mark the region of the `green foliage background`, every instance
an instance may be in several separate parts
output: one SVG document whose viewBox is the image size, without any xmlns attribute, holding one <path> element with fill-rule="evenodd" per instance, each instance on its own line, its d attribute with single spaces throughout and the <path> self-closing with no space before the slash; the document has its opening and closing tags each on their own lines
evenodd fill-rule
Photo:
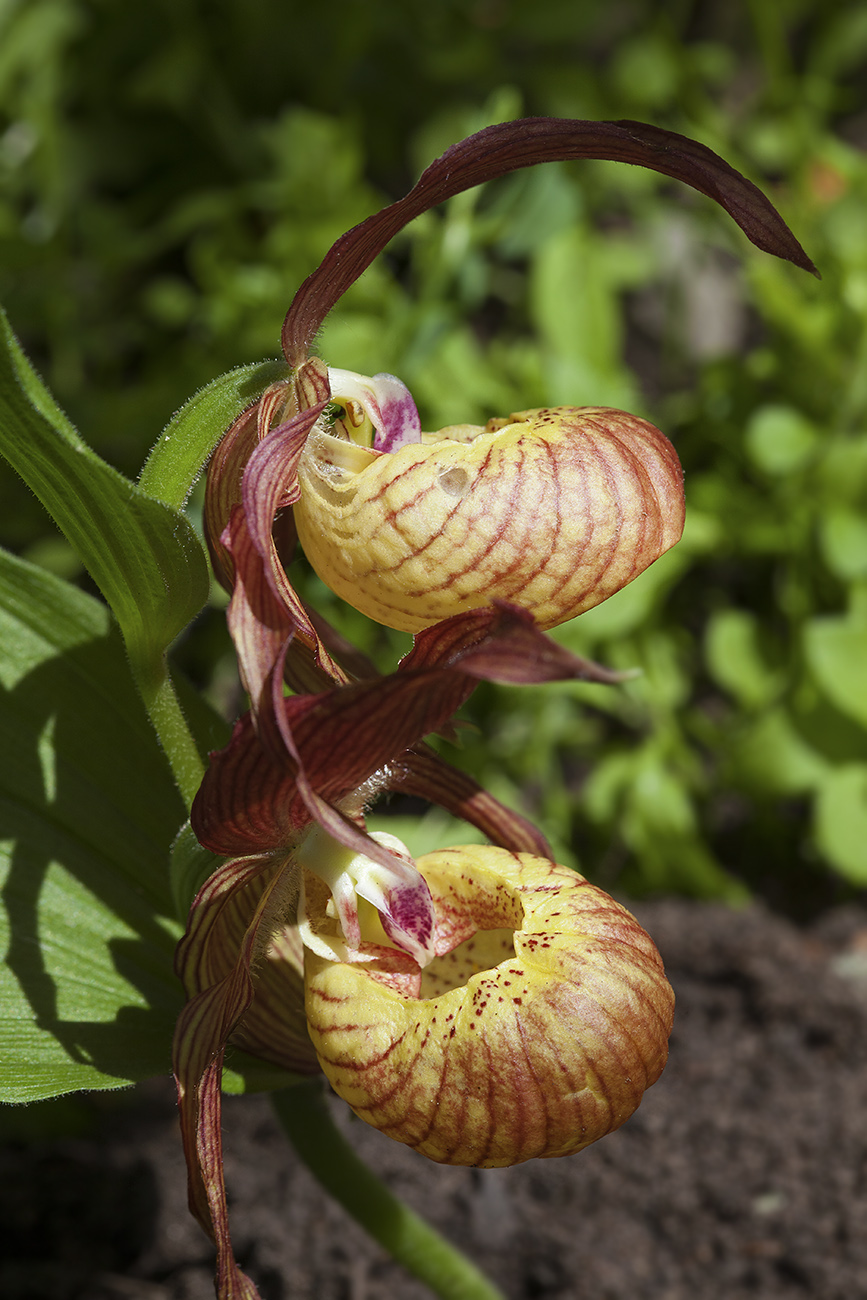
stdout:
<svg viewBox="0 0 867 1300">
<path fill-rule="evenodd" d="M 428 428 L 556 402 L 622 405 L 652 419 L 674 439 L 687 473 L 689 516 L 684 542 L 623 593 L 556 633 L 573 648 L 617 667 L 642 666 L 643 677 L 616 691 L 581 686 L 477 692 L 457 761 L 544 826 L 565 859 L 608 886 L 630 893 L 664 890 L 737 898 L 757 890 L 792 910 L 867 886 L 867 95 L 867 12 L 857 0 L 655 5 L 538 0 L 281 4 L 274 0 L 167 0 L 144 8 L 107 0 L 0 0 L 0 299 L 43 377 L 95 450 L 125 473 L 135 474 L 165 423 L 190 394 L 226 369 L 276 354 L 281 321 L 295 289 L 342 231 L 409 187 L 423 166 L 450 143 L 489 123 L 529 114 L 644 119 L 702 139 L 767 189 L 822 272 L 821 284 L 757 252 L 711 204 L 640 170 L 597 163 L 546 166 L 457 198 L 408 229 L 342 302 L 323 330 L 320 353 L 331 363 L 367 373 L 390 369 L 410 384 Z M 61 577 L 81 578 L 80 562 L 17 478 L 2 468 L 0 542 Z M 219 599 L 176 647 L 176 659 L 226 714 L 241 708 Z M 306 585 L 347 633 L 389 665 L 403 644 L 338 606 L 308 575 Z M 430 847 L 442 826 L 425 827 Z"/>
</svg>

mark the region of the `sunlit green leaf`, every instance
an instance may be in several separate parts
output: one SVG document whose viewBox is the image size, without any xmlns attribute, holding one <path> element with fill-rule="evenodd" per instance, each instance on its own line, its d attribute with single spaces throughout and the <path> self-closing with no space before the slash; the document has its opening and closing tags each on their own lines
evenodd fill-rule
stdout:
<svg viewBox="0 0 867 1300">
<path fill-rule="evenodd" d="M 842 713 L 867 727 L 867 624 L 845 618 L 824 617 L 811 620 L 804 629 L 804 645 L 810 667 L 817 682 L 827 697 Z"/>
<path fill-rule="evenodd" d="M 185 517 L 146 495 L 89 449 L 59 409 L 24 356 L 4 316 L 0 314 L 0 449 L 69 539 L 116 614 L 134 667 L 144 676 L 160 676 L 163 651 L 204 604 L 208 591 L 208 572 L 202 547 Z"/>
<path fill-rule="evenodd" d="M 774 671 L 768 666 L 759 644 L 760 622 L 757 615 L 745 610 L 727 609 L 715 611 L 709 621 L 706 636 L 705 650 L 708 667 L 712 677 L 748 709 L 754 709 L 768 703 L 785 682 L 785 675 Z"/>
<path fill-rule="evenodd" d="M 836 575 L 844 580 L 858 579 L 867 576 L 867 520 L 862 512 L 842 505 L 828 510 L 819 518 L 819 534 L 824 556 L 829 567 Z"/>
<path fill-rule="evenodd" d="M 171 1033 L 182 995 L 171 966 L 177 930 L 169 889 L 167 853 L 185 812 L 133 684 L 121 639 L 106 608 L 98 601 L 34 567 L 0 552 L 0 730 L 4 738 L 0 761 L 2 907 L 0 914 L 5 960 L 0 983 L 0 1097 L 24 1101 L 80 1088 L 114 1087 L 169 1070 Z"/>
<path fill-rule="evenodd" d="M 822 755 L 810 746 L 800 734 L 788 712 L 780 706 L 763 714 L 739 734 L 733 746 L 731 756 L 739 784 L 746 787 L 750 793 L 799 794 L 814 789 L 823 777 L 828 765 Z"/>
<path fill-rule="evenodd" d="M 814 452 L 818 435 L 813 426 L 797 411 L 789 407 L 768 405 L 759 409 L 751 419 L 746 432 L 746 444 L 748 452 L 755 464 L 769 474 L 784 475 L 798 469 L 807 462 Z"/>
<path fill-rule="evenodd" d="M 830 770 L 820 785 L 815 813 L 815 837 L 820 849 L 841 873 L 859 886 L 867 886 L 867 763 L 848 765 Z"/>
</svg>

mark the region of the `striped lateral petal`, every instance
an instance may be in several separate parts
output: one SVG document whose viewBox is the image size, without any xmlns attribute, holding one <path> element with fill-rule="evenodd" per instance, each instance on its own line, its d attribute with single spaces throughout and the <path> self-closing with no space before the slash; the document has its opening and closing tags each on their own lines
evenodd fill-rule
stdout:
<svg viewBox="0 0 867 1300">
<path fill-rule="evenodd" d="M 258 717 L 275 663 L 293 642 L 310 648 L 314 664 L 332 681 L 346 681 L 346 676 L 326 650 L 308 614 L 287 577 L 274 536 L 276 517 L 298 498 L 297 464 L 310 431 L 328 403 L 330 391 L 325 367 L 314 359 L 301 368 L 293 379 L 273 386 L 234 422 L 215 451 L 209 468 L 205 504 L 205 532 L 216 575 L 232 594 L 227 621 L 237 650 L 242 679 L 251 699 L 254 716 Z"/>
<path fill-rule="evenodd" d="M 260 398 L 237 417 L 221 439 L 211 456 L 206 483 L 203 515 L 204 531 L 216 578 L 231 593 L 234 582 L 234 572 L 231 557 L 224 549 L 221 540 L 234 508 L 242 503 L 243 476 L 247 464 L 257 445 L 267 434 L 276 415 L 284 409 L 291 396 L 289 380 L 272 385 Z"/>
<path fill-rule="evenodd" d="M 283 872 L 265 859 L 229 863 L 207 883 L 194 910 L 178 956 L 179 973 L 195 987 L 223 969 L 224 975 L 191 997 L 178 1019 L 173 1042 L 173 1066 L 177 1087 L 182 1137 L 188 1172 L 190 1210 L 217 1246 L 216 1288 L 220 1300 L 259 1300 L 258 1290 L 238 1267 L 231 1248 L 222 1160 L 221 1125 L 221 1081 L 225 1046 L 250 1007 L 256 994 L 250 967 L 270 933 L 271 909 L 283 880 Z M 260 881 L 271 870 L 243 927 L 239 944 L 229 946 L 222 931 L 228 916 L 231 930 L 237 921 L 239 899 L 247 887 Z"/>
<path fill-rule="evenodd" d="M 201 888 L 191 907 L 187 929 L 177 948 L 175 969 L 190 999 L 225 980 L 244 945 L 244 936 L 263 894 L 276 873 L 283 873 L 277 897 L 272 898 L 270 920 L 262 934 L 255 976 L 256 998 L 232 1034 L 231 1043 L 292 1072 L 305 1073 L 315 1068 L 301 1008 L 302 996 L 303 951 L 294 924 L 298 892 L 297 873 L 288 858 L 269 856 L 230 860 L 218 869 Z"/>
</svg>

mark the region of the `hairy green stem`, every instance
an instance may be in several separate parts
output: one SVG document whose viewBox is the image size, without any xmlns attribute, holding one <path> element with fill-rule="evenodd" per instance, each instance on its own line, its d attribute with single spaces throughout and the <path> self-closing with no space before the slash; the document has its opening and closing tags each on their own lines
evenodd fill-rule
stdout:
<svg viewBox="0 0 867 1300">
<path fill-rule="evenodd" d="M 136 673 L 136 681 L 150 718 L 171 768 L 176 783 L 188 810 L 204 777 L 204 765 L 182 710 L 167 667 L 163 660 L 161 673 L 157 675 Z"/>
<path fill-rule="evenodd" d="M 459 1251 L 389 1191 L 358 1156 L 334 1124 L 326 1103 L 322 1081 L 317 1078 L 272 1094 L 275 1111 L 298 1154 L 320 1183 L 393 1258 L 445 1300 L 505 1300 L 501 1292 Z"/>
</svg>

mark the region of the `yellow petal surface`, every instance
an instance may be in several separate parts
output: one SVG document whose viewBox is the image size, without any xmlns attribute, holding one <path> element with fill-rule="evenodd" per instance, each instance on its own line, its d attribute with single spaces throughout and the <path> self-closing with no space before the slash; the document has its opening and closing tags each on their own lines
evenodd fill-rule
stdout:
<svg viewBox="0 0 867 1300">
<path fill-rule="evenodd" d="M 480 428 L 459 425 L 388 455 L 352 449 L 324 432 L 311 435 L 299 469 L 302 496 L 294 508 L 299 538 L 314 569 L 328 586 L 373 620 L 413 633 L 450 616 L 503 598 L 530 610 L 542 628 L 552 627 L 599 603 L 629 582 L 681 537 L 684 513 L 681 469 L 672 445 L 654 426 L 621 410 L 563 407 L 522 412 Z"/>
<path fill-rule="evenodd" d="M 576 873 L 536 857 L 487 846 L 467 846 L 426 855 L 417 864 L 431 888 L 437 912 L 438 957 L 419 975 L 417 995 L 406 996 L 406 984 L 390 988 L 387 974 L 306 954 L 306 1006 L 311 1037 L 321 1065 L 334 1090 L 368 1123 L 437 1161 L 461 1165 L 502 1166 L 575 1152 L 618 1127 L 632 1114 L 665 1065 L 674 999 L 655 946 L 630 913 Z"/>
</svg>

